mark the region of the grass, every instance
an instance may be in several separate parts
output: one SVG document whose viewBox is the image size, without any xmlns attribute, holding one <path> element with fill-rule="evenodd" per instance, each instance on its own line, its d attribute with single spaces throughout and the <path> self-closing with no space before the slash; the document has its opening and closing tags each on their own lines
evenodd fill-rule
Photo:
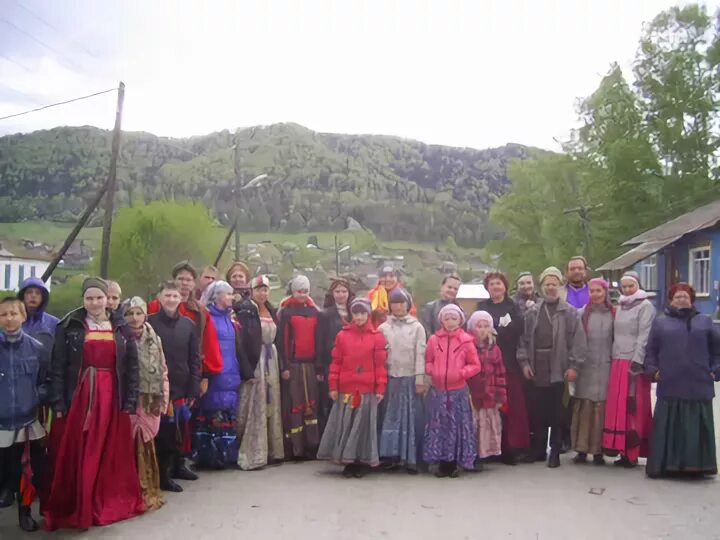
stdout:
<svg viewBox="0 0 720 540">
<path fill-rule="evenodd" d="M 71 223 L 67 223 L 44 221 L 25 221 L 27 222 L 9 223 L 0 223 L 0 240 L 5 240 L 18 245 L 24 239 L 29 239 L 42 242 L 54 246 L 60 246 L 75 225 Z M 79 233 L 78 238 L 82 240 L 86 240 L 94 249 L 100 246 L 102 228 L 98 227 L 92 228 L 85 228 Z"/>
</svg>

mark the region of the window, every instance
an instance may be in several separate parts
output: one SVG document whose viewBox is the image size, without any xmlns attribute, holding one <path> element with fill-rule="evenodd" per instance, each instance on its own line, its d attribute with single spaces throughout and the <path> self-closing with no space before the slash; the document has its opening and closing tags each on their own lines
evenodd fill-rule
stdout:
<svg viewBox="0 0 720 540">
<path fill-rule="evenodd" d="M 25 278 L 25 265 L 23 264 L 19 264 L 18 267 L 19 272 L 18 279 L 18 288 L 21 288 L 23 282 Z"/>
<path fill-rule="evenodd" d="M 640 263 L 640 274 L 641 282 L 646 291 L 656 291 L 658 287 L 657 255 L 652 255 Z"/>
<path fill-rule="evenodd" d="M 10 285 L 11 275 L 11 265 L 6 263 L 5 267 L 4 278 L 4 288 L 5 290 L 9 290 L 11 289 Z"/>
<path fill-rule="evenodd" d="M 706 246 L 690 249 L 689 254 L 689 282 L 694 288 L 698 296 L 704 295 L 706 296 L 710 294 L 711 277 L 711 261 L 710 257 L 711 253 L 710 246 Z"/>
</svg>

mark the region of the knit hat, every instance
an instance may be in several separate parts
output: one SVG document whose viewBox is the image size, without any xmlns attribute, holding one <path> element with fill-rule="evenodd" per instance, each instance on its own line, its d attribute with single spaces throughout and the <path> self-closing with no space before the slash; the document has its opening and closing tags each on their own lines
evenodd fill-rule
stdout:
<svg viewBox="0 0 720 540">
<path fill-rule="evenodd" d="M 438 321 L 442 324 L 444 317 L 448 314 L 453 313 L 457 314 L 460 318 L 460 324 L 461 326 L 465 324 L 466 318 L 465 314 L 461 308 L 454 304 L 448 304 L 442 308 L 438 314 Z"/>
<path fill-rule="evenodd" d="M 370 302 L 366 299 L 362 298 L 355 298 L 350 305 L 350 313 L 359 313 L 366 312 L 369 316 L 372 314 L 372 310 Z"/>
<path fill-rule="evenodd" d="M 494 327 L 494 322 L 492 316 L 488 312 L 484 311 L 475 311 L 470 317 L 467 324 L 467 328 L 468 332 L 473 333 L 480 321 L 487 321 L 492 333 L 495 334 L 497 333 Z"/>
<path fill-rule="evenodd" d="M 221 293 L 225 292 L 233 294 L 234 290 L 230 284 L 223 280 L 219 280 L 212 283 L 208 286 L 203 296 L 203 299 L 206 305 L 214 304 Z"/>
<path fill-rule="evenodd" d="M 269 278 L 265 275 L 261 275 L 254 278 L 251 283 L 251 288 L 253 289 L 265 287 L 270 288 L 270 283 Z"/>
<path fill-rule="evenodd" d="M 172 270 L 172 277 L 174 280 L 181 271 L 186 271 L 192 274 L 194 279 L 197 279 L 198 275 L 197 270 L 191 265 L 189 261 L 181 261 L 174 266 Z"/>
<path fill-rule="evenodd" d="M 539 283 L 541 286 L 547 277 L 555 277 L 561 285 L 563 282 L 563 275 L 561 271 L 556 267 L 550 266 L 543 271 L 540 275 Z"/>
<path fill-rule="evenodd" d="M 524 277 L 530 276 L 531 277 L 533 276 L 531 272 L 527 271 L 524 271 L 519 273 L 516 279 L 516 283 L 518 282 Z"/>
<path fill-rule="evenodd" d="M 83 296 L 89 288 L 96 288 L 102 291 L 106 296 L 108 291 L 108 287 L 107 282 L 103 279 L 99 277 L 88 277 L 83 281 L 81 289 Z"/>
<path fill-rule="evenodd" d="M 299 275 L 291 280 L 290 285 L 291 292 L 296 292 L 302 290 L 308 290 L 309 292 L 310 286 L 310 282 L 308 277 L 304 275 Z"/>
<path fill-rule="evenodd" d="M 622 276 L 620 280 L 621 283 L 624 279 L 629 279 L 636 282 L 639 288 L 641 288 L 640 276 L 637 272 L 630 270 L 632 271 L 626 271 Z"/>
<path fill-rule="evenodd" d="M 245 276 L 246 282 L 250 282 L 251 278 L 251 274 L 249 268 L 246 264 L 241 261 L 235 261 L 229 268 L 226 273 L 226 280 L 228 283 L 231 281 L 231 277 L 234 272 L 239 269 Z"/>
<path fill-rule="evenodd" d="M 668 292 L 668 300 L 672 301 L 676 293 L 680 291 L 683 291 L 689 294 L 692 303 L 694 304 L 696 299 L 696 293 L 693 287 L 686 283 L 677 283 L 672 285 Z"/>
<path fill-rule="evenodd" d="M 396 288 L 392 290 L 389 296 L 389 304 L 398 303 L 406 303 L 408 311 L 412 308 L 413 303 L 411 295 L 404 289 L 400 287 L 396 287 Z"/>
<path fill-rule="evenodd" d="M 141 310 L 143 314 L 147 316 L 147 304 L 140 296 L 135 296 L 125 301 L 122 305 L 122 312 L 124 316 L 130 309 L 137 308 Z"/>
</svg>

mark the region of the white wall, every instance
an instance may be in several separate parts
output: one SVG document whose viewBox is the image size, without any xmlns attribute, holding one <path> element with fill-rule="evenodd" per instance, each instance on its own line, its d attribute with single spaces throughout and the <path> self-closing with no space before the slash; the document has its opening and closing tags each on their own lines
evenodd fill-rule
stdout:
<svg viewBox="0 0 720 540">
<path fill-rule="evenodd" d="M 49 265 L 48 261 L 31 260 L 33 259 L 8 258 L 0 257 L 0 291 L 17 291 L 23 280 L 33 276 L 40 278 Z M 50 288 L 50 279 L 46 284 L 48 291 Z"/>
</svg>

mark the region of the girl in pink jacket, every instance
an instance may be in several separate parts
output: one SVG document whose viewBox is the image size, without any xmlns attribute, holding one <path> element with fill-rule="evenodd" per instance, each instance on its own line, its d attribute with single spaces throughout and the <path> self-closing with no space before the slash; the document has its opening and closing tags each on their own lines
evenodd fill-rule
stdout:
<svg viewBox="0 0 720 540">
<path fill-rule="evenodd" d="M 431 386 L 428 396 L 428 408 L 424 439 L 423 458 L 426 463 L 438 466 L 436 477 L 458 477 L 458 465 L 465 469 L 472 469 L 477 455 L 477 440 L 466 380 L 481 371 L 481 367 L 473 336 L 464 331 L 465 315 L 459 307 L 450 303 L 439 311 L 438 319 L 441 327 L 429 340 L 426 351 L 426 373 L 431 377 Z"/>
</svg>

